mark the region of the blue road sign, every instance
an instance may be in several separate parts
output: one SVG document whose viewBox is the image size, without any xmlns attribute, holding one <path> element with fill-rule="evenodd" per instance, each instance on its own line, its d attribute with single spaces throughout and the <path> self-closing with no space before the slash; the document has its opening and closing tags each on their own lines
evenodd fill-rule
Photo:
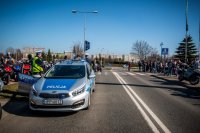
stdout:
<svg viewBox="0 0 200 133">
<path fill-rule="evenodd" d="M 167 48 L 162 48 L 162 50 L 161 54 L 164 55 L 168 55 L 169 49 Z"/>
<path fill-rule="evenodd" d="M 90 49 L 90 42 L 86 40 L 84 44 L 84 51 L 86 51 Z"/>
</svg>

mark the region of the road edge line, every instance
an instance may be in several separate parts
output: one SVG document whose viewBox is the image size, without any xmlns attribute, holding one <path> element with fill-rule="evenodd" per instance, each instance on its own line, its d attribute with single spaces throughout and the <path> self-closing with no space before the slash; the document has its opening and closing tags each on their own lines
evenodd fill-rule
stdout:
<svg viewBox="0 0 200 133">
<path fill-rule="evenodd" d="M 167 133 L 171 133 L 171 132 L 163 123 L 155 114 L 146 104 L 147 103 L 144 103 L 142 99 L 133 91 L 129 85 L 126 85 L 126 86 L 132 93 L 142 105 L 146 110 L 152 117 L 162 129 L 163 131 Z M 127 84 L 120 76 L 118 77 L 124 82 L 122 83 Z"/>
<path fill-rule="evenodd" d="M 131 93 L 127 87 L 127 86 L 124 85 L 123 81 L 121 81 L 121 79 L 117 76 L 119 76 L 116 72 L 112 72 L 118 80 L 122 85 L 124 89 L 134 103 L 137 107 L 143 117 L 146 121 L 147 123 L 154 133 L 161 133 L 159 131 L 152 121 L 142 108 L 140 105 Z"/>
</svg>

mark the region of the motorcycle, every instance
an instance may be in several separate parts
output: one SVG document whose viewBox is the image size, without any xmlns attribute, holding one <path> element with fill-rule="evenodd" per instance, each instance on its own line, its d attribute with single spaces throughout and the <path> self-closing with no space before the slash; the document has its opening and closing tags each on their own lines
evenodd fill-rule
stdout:
<svg viewBox="0 0 200 133">
<path fill-rule="evenodd" d="M 11 78 L 15 80 L 16 83 L 18 81 L 19 73 L 21 72 L 21 68 L 20 64 L 15 64 L 13 67 L 13 71 L 11 75 Z"/>
<path fill-rule="evenodd" d="M 100 64 L 98 64 L 97 67 L 97 71 L 102 72 L 102 68 Z"/>
<path fill-rule="evenodd" d="M 24 74 L 31 75 L 31 65 L 28 63 L 24 63 L 22 69 L 22 73 Z"/>
<path fill-rule="evenodd" d="M 101 65 L 96 63 L 93 67 L 94 72 L 102 72 L 102 68 Z"/>
<path fill-rule="evenodd" d="M 13 71 L 11 66 L 7 65 L 1 65 L 0 70 L 0 74 L 1 78 L 4 83 L 4 85 L 5 85 L 9 84 L 10 78 L 10 76 L 12 72 Z"/>
<path fill-rule="evenodd" d="M 178 80 L 180 81 L 184 81 L 182 80 L 190 81 L 188 82 L 192 85 L 195 85 L 199 83 L 200 73 L 200 71 L 196 69 L 189 68 L 185 69 L 187 68 L 181 68 L 183 69 L 179 69 L 178 72 Z"/>
</svg>

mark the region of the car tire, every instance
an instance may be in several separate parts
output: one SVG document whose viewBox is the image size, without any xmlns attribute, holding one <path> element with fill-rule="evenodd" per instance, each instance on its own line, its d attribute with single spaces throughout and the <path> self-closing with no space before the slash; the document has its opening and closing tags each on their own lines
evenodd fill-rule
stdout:
<svg viewBox="0 0 200 133">
<path fill-rule="evenodd" d="M 96 91 L 95 87 L 95 83 L 94 81 L 93 90 L 91 91 L 95 92 Z"/>
<path fill-rule="evenodd" d="M 92 92 L 95 92 L 95 88 L 93 88 Z"/>
<path fill-rule="evenodd" d="M 19 77 L 17 73 L 14 77 L 14 81 L 17 82 L 18 82 L 18 79 Z"/>
<path fill-rule="evenodd" d="M 199 78 L 196 76 L 195 76 L 191 77 L 191 79 L 189 81 L 191 85 L 195 85 L 199 83 Z"/>
<path fill-rule="evenodd" d="M 178 79 L 180 82 L 184 80 L 184 78 L 181 74 L 180 76 L 179 74 Z"/>
</svg>

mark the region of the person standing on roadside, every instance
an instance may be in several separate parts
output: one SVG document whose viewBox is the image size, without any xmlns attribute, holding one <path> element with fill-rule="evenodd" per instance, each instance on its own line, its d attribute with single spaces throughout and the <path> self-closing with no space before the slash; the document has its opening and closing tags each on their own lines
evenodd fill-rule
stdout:
<svg viewBox="0 0 200 133">
<path fill-rule="evenodd" d="M 129 61 L 128 63 L 128 71 L 130 71 L 131 67 L 131 63 Z"/>
<path fill-rule="evenodd" d="M 33 60 L 32 67 L 32 71 L 33 77 L 37 77 L 41 76 L 41 73 L 42 75 L 44 71 L 43 66 L 44 68 L 42 57 L 42 51 L 38 51 L 37 50 L 36 55 Z"/>
<path fill-rule="evenodd" d="M 141 73 L 141 70 L 142 64 L 140 60 L 138 63 L 139 70 Z"/>
</svg>

